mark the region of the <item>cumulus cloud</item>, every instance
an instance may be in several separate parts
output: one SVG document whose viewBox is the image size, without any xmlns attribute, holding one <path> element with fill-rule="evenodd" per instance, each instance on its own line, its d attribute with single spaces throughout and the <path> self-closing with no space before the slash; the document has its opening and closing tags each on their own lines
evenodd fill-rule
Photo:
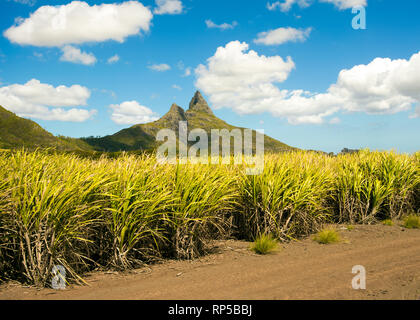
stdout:
<svg viewBox="0 0 420 320">
<path fill-rule="evenodd" d="M 272 45 L 278 45 L 283 44 L 287 42 L 304 42 L 309 36 L 313 28 L 301 29 L 297 29 L 290 27 L 285 28 L 279 28 L 277 29 L 259 33 L 257 37 L 253 42 L 257 44 Z"/>
<path fill-rule="evenodd" d="M 229 43 L 224 47 L 219 47 L 214 55 L 207 60 L 208 66 L 200 65 L 196 68 L 195 72 L 197 76 L 196 86 L 201 89 L 206 93 L 210 95 L 210 99 L 216 108 L 226 106 L 230 106 L 236 111 L 240 113 L 252 113 L 265 110 L 265 106 L 259 103 L 261 98 L 268 97 L 279 90 L 272 83 L 285 81 L 289 74 L 294 67 L 294 63 L 290 57 L 285 60 L 279 56 L 268 57 L 264 56 L 259 56 L 258 53 L 252 50 L 248 52 L 248 44 L 244 42 L 234 41 Z"/>
<path fill-rule="evenodd" d="M 219 24 L 216 24 L 211 20 L 206 20 L 205 22 L 208 28 L 216 28 L 222 30 L 232 29 L 236 27 L 239 24 L 235 21 L 230 24 L 226 23 Z"/>
<path fill-rule="evenodd" d="M 167 64 L 156 64 L 148 66 L 148 68 L 154 71 L 160 72 L 164 72 L 169 70 L 172 68 Z"/>
<path fill-rule="evenodd" d="M 282 1 L 276 1 L 272 3 L 268 2 L 267 7 L 268 10 L 273 11 L 278 9 L 283 12 L 289 12 L 295 4 L 301 8 L 305 8 L 310 6 L 314 2 L 311 0 L 284 0 Z M 358 6 L 367 6 L 367 0 L 319 0 L 319 2 L 330 3 L 334 5 L 341 10 L 347 9 Z"/>
<path fill-rule="evenodd" d="M 76 108 L 66 109 L 61 107 L 69 107 L 86 105 L 87 101 L 90 96 L 90 91 L 85 87 L 78 85 L 74 85 L 70 87 L 62 86 L 54 87 L 51 85 L 42 83 L 36 79 L 32 79 L 23 85 L 19 84 L 15 84 L 7 86 L 0 87 L 0 104 L 9 110 L 20 116 L 46 120 L 51 120 L 81 122 L 87 120 L 96 113 L 96 110 L 89 110 Z"/>
<path fill-rule="evenodd" d="M 159 119 L 158 115 L 150 109 L 146 107 L 141 105 L 136 101 L 127 101 L 120 104 L 109 105 L 113 112 L 111 116 L 112 121 L 118 124 L 123 125 L 129 125 L 145 123 L 155 121 Z"/>
<path fill-rule="evenodd" d="M 393 60 L 386 58 L 378 58 L 366 65 L 359 65 L 347 70 L 343 70 L 339 73 L 337 82 L 331 85 L 325 93 L 314 93 L 302 90 L 282 90 L 276 85 L 286 80 L 294 67 L 294 63 L 290 57 L 285 60 L 279 56 L 266 57 L 248 49 L 248 44 L 235 41 L 229 43 L 224 47 L 219 47 L 214 55 L 207 60 L 207 66 L 199 65 L 195 71 L 197 77 L 196 86 L 208 95 L 215 108 L 229 107 L 239 114 L 252 114 L 264 112 L 270 112 L 274 117 L 286 118 L 291 124 L 301 124 L 305 123 L 320 124 L 325 122 L 325 118 L 339 111 L 350 112 L 362 112 L 370 114 L 391 114 L 412 109 L 413 104 L 420 101 L 420 52 L 414 55 L 408 60 L 403 59 Z"/>
<path fill-rule="evenodd" d="M 181 1 L 179 0 L 157 0 L 155 1 L 157 6 L 154 11 L 154 13 L 158 15 L 169 14 L 178 14 L 182 13 L 183 9 L 183 5 Z"/>
<path fill-rule="evenodd" d="M 67 44 L 79 44 L 87 42 L 100 42 L 111 40 L 122 42 L 129 36 L 139 34 L 149 30 L 153 15 L 149 9 L 139 2 L 135 1 L 130 1 L 121 3 L 96 5 L 90 6 L 87 2 L 74 1 L 68 4 L 59 6 L 43 6 L 39 8 L 26 19 L 21 18 L 17 19 L 17 23 L 4 32 L 4 36 L 14 43 L 25 45 L 52 47 L 61 47 Z"/>
<path fill-rule="evenodd" d="M 25 114 L 21 114 L 22 117 L 26 117 L 35 118 L 43 120 L 53 121 L 72 122 L 83 122 L 89 119 L 94 116 L 97 112 L 97 110 L 90 110 L 73 108 L 67 110 L 62 108 L 58 108 L 50 109 L 43 107 L 37 107 L 36 114 L 32 113 Z"/>
<path fill-rule="evenodd" d="M 80 49 L 69 45 L 67 45 L 62 48 L 62 53 L 63 53 L 60 59 L 62 61 L 70 62 L 74 63 L 87 65 L 91 65 L 95 64 L 97 60 L 95 56 L 91 53 L 82 52 Z"/>
<path fill-rule="evenodd" d="M 117 54 L 113 56 L 108 59 L 107 62 L 109 64 L 115 63 L 119 61 L 120 59 L 119 54 L 118 56 Z"/>
</svg>

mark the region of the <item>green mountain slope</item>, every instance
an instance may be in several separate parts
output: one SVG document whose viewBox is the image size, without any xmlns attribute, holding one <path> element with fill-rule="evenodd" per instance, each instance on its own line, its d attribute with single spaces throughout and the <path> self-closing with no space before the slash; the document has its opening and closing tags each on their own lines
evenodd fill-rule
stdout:
<svg viewBox="0 0 420 320">
<path fill-rule="evenodd" d="M 64 143 L 59 139 L 46 131 L 35 122 L 27 119 L 21 118 L 0 106 L 0 148 L 9 148 L 25 146 L 26 147 L 64 147 Z"/>
<path fill-rule="evenodd" d="M 158 120 L 150 123 L 136 125 L 120 131 L 115 134 L 99 138 L 82 138 L 97 151 L 108 151 L 112 152 L 121 151 L 146 150 L 154 150 L 158 145 L 155 138 L 158 131 L 162 129 L 171 129 L 178 133 L 179 125 L 179 121 L 187 121 L 189 131 L 198 128 L 204 129 L 210 136 L 210 129 L 244 129 L 229 124 L 215 116 L 205 100 L 199 91 L 197 91 L 189 104 L 189 109 L 185 111 L 177 105 L 173 104 L 168 113 Z M 265 151 L 279 152 L 292 150 L 295 149 L 283 143 L 265 135 Z"/>
<path fill-rule="evenodd" d="M 24 147 L 30 149 L 39 147 L 46 148 L 55 148 L 59 150 L 93 150 L 90 146 L 83 141 L 77 139 L 56 137 L 44 129 L 34 121 L 22 118 L 0 106 L 0 148 L 5 148 L 3 149 Z"/>
</svg>

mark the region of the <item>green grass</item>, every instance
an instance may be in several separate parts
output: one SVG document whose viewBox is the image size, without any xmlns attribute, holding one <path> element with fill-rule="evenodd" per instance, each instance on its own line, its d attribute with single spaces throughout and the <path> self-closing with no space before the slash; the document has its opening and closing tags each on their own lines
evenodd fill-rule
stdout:
<svg viewBox="0 0 420 320">
<path fill-rule="evenodd" d="M 250 248 L 253 251 L 258 254 L 263 255 L 270 253 L 274 251 L 278 248 L 278 240 L 274 239 L 272 235 L 268 234 L 260 234 L 262 235 L 258 236 L 252 244 Z"/>
<path fill-rule="evenodd" d="M 324 229 L 317 233 L 315 237 L 314 238 L 315 241 L 321 244 L 326 244 L 337 243 L 341 241 L 339 234 L 333 229 L 327 228 L 329 229 Z"/>
<path fill-rule="evenodd" d="M 404 219 L 403 225 L 405 228 L 412 229 L 419 229 L 420 227 L 420 217 L 416 215 L 412 214 L 408 216 Z"/>
<path fill-rule="evenodd" d="M 349 232 L 350 231 L 354 230 L 355 226 L 354 228 L 354 225 L 347 225 L 346 228 Z"/>
<path fill-rule="evenodd" d="M 391 219 L 387 219 L 383 221 L 382 220 L 382 224 L 388 226 L 393 226 L 394 224 L 394 223 Z"/>
</svg>

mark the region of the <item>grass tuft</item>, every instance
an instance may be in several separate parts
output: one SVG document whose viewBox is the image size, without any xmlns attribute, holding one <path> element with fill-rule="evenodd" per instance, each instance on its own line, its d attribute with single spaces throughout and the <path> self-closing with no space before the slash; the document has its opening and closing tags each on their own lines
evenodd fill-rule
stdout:
<svg viewBox="0 0 420 320">
<path fill-rule="evenodd" d="M 317 234 L 314 238 L 315 241 L 322 244 L 327 244 L 336 243 L 340 241 L 340 237 L 338 233 L 333 229 L 324 229 L 317 233 Z"/>
<path fill-rule="evenodd" d="M 385 220 L 381 223 L 387 226 L 393 226 L 394 224 L 394 223 L 391 219 L 387 219 Z"/>
<path fill-rule="evenodd" d="M 278 246 L 278 240 L 274 239 L 272 235 L 262 234 L 261 235 L 257 237 L 251 246 L 251 250 L 258 254 L 262 255 L 267 254 L 276 250 Z"/>
<path fill-rule="evenodd" d="M 420 227 L 420 217 L 413 214 L 407 216 L 404 220 L 403 226 L 406 228 L 413 229 L 419 229 Z"/>
</svg>

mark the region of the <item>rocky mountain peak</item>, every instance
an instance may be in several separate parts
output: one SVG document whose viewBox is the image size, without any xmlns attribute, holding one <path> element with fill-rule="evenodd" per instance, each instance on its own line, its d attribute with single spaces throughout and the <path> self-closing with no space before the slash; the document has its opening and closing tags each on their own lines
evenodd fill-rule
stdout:
<svg viewBox="0 0 420 320">
<path fill-rule="evenodd" d="M 213 115 L 213 113 L 211 109 L 208 105 L 206 101 L 201 94 L 200 91 L 196 91 L 196 92 L 189 105 L 189 111 L 195 111 L 208 113 L 212 115 Z"/>
<path fill-rule="evenodd" d="M 177 104 L 173 103 L 170 109 L 161 119 L 162 120 L 171 121 L 169 122 L 178 121 L 185 121 L 186 119 L 185 113 L 183 109 L 179 106 Z"/>
</svg>

